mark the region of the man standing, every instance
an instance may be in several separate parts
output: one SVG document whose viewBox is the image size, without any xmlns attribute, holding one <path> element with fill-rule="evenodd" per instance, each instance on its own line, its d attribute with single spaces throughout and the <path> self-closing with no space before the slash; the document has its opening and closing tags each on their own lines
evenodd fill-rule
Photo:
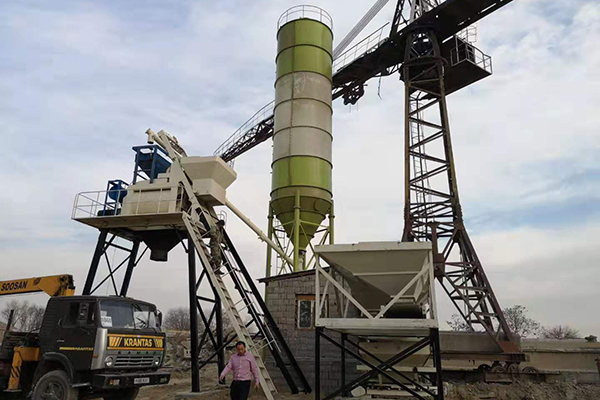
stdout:
<svg viewBox="0 0 600 400">
<path fill-rule="evenodd" d="M 247 352 L 245 343 L 242 341 L 236 342 L 236 348 L 237 354 L 231 356 L 227 365 L 219 377 L 220 381 L 223 381 L 226 375 L 231 371 L 233 371 L 233 381 L 230 390 L 231 400 L 246 400 L 248 397 L 253 377 L 255 383 L 255 387 L 257 390 L 260 386 L 258 374 L 258 368 L 253 355 Z"/>
<path fill-rule="evenodd" d="M 211 228 L 208 234 L 210 238 L 210 243 L 209 243 L 213 268 L 215 272 L 221 274 L 220 270 L 222 261 L 222 244 L 224 237 L 224 232 L 225 220 L 218 220 L 215 226 Z"/>
</svg>

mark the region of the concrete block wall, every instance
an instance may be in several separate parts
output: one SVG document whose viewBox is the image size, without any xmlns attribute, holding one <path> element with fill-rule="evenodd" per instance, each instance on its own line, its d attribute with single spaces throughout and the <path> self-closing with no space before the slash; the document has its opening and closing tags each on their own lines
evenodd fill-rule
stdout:
<svg viewBox="0 0 600 400">
<path fill-rule="evenodd" d="M 281 332 L 288 344 L 307 379 L 314 390 L 314 380 L 315 362 L 314 358 L 315 344 L 315 329 L 297 329 L 297 295 L 315 295 L 315 288 L 314 271 L 309 271 L 278 278 L 266 282 L 266 303 Z M 322 394 L 327 394 L 340 387 L 341 383 L 341 350 L 321 338 L 321 388 Z M 289 388 L 279 369 L 275 365 L 273 358 L 268 354 L 266 358 L 266 365 L 279 391 L 288 392 Z M 333 318 L 340 317 L 336 296 L 330 286 L 328 297 L 329 316 Z M 348 382 L 360 375 L 356 370 L 357 362 L 348 354 L 346 360 L 346 378 Z M 335 332 L 327 331 L 327 334 L 338 342 L 341 336 Z M 325 286 L 325 282 L 320 282 L 322 290 Z"/>
</svg>

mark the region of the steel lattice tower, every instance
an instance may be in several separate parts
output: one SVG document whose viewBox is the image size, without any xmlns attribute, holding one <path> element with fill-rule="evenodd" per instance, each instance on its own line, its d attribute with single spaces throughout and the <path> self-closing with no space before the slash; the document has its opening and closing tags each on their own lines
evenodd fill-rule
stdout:
<svg viewBox="0 0 600 400">
<path fill-rule="evenodd" d="M 465 227 L 459 198 L 444 84 L 444 68 L 446 60 L 441 56 L 440 43 L 434 28 L 425 24 L 416 26 L 407 36 L 404 61 L 401 71 L 401 77 L 405 84 L 405 204 L 403 241 L 433 241 L 434 262 L 437 279 L 469 326 L 474 329 L 479 325 L 498 342 L 505 351 L 515 350 L 507 342 L 512 342 L 512 334 Z M 437 2 L 417 1 L 411 3 L 411 20 L 418 18 L 422 12 L 426 12 L 428 6 L 435 7 Z"/>
</svg>

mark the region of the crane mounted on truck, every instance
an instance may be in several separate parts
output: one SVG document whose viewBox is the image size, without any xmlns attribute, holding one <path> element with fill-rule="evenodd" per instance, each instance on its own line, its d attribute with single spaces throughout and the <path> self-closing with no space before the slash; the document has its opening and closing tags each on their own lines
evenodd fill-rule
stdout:
<svg viewBox="0 0 600 400">
<path fill-rule="evenodd" d="M 22 398 L 64 400 L 99 398 L 107 400 L 134 400 L 141 386 L 167 384 L 170 379 L 170 373 L 162 369 L 165 352 L 165 335 L 161 330 L 161 315 L 153 304 L 125 297 L 107 296 L 76 296 L 72 275 L 58 275 L 0 282 L 0 296 L 44 292 L 51 296 L 46 308 L 40 330 L 33 332 L 16 332 L 7 327 L 0 348 L 0 399 Z"/>
</svg>

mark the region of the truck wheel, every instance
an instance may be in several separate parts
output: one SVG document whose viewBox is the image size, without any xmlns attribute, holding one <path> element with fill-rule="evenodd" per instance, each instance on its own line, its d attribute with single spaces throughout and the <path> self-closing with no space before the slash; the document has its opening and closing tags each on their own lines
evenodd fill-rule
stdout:
<svg viewBox="0 0 600 400">
<path fill-rule="evenodd" d="M 139 392 L 139 388 L 129 388 L 131 389 L 126 389 L 116 390 L 112 391 L 112 393 L 103 396 L 103 400 L 134 400 L 137 396 Z"/>
<path fill-rule="evenodd" d="M 70 380 L 66 373 L 61 370 L 55 370 L 47 373 L 41 377 L 35 386 L 33 393 L 33 400 L 77 400 L 78 396 L 78 389 L 72 388 Z"/>
</svg>

